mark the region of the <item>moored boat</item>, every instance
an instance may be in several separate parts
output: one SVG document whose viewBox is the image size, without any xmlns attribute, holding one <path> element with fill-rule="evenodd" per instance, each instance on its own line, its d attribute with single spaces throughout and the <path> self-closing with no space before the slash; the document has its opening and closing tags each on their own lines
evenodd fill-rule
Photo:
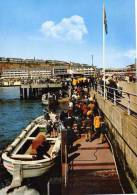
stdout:
<svg viewBox="0 0 137 195">
<path fill-rule="evenodd" d="M 46 94 L 43 94 L 42 97 L 42 104 L 44 104 L 46 106 L 53 107 L 57 105 L 58 103 L 57 96 L 55 94 L 51 94 L 50 93 Z"/>
<path fill-rule="evenodd" d="M 45 132 L 45 127 L 47 127 L 48 123 L 44 116 L 40 116 L 31 122 L 21 133 L 18 137 L 16 137 L 14 141 L 4 150 L 2 154 L 3 164 L 4 166 L 7 170 L 13 177 L 12 183 L 11 186 L 13 187 L 20 186 L 22 181 L 24 178 L 28 178 L 40 176 L 45 173 L 49 171 L 51 167 L 55 164 L 56 158 L 58 157 L 60 150 L 61 141 L 60 134 L 56 137 L 50 137 Z M 41 135 L 41 137 L 45 137 L 45 133 L 46 135 L 46 141 L 49 145 L 50 146 L 48 150 L 42 157 L 43 158 L 37 158 L 37 153 L 33 151 L 34 148 L 34 143 Z M 52 113 L 50 116 L 51 120 L 55 120 L 56 115 Z M 39 143 L 37 142 L 36 144 L 35 145 Z"/>
<path fill-rule="evenodd" d="M 47 96 L 48 95 L 44 94 L 42 96 L 42 104 L 47 105 L 49 105 L 49 101 Z"/>
</svg>

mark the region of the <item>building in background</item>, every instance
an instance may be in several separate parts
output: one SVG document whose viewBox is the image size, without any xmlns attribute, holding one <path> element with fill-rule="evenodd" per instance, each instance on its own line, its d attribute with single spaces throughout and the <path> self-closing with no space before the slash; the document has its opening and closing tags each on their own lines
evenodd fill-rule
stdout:
<svg viewBox="0 0 137 195">
<path fill-rule="evenodd" d="M 72 62 L 59 61 L 55 60 L 50 60 L 32 59 L 11 58 L 8 58 L 0 57 L 0 62 L 1 78 L 4 79 L 21 79 L 32 78 L 30 79 L 45 78 L 63 76 L 69 76 L 77 74 L 81 74 L 85 76 L 90 76 L 94 74 L 95 68 L 92 66 L 87 65 L 89 64 L 83 64 Z"/>
<path fill-rule="evenodd" d="M 23 79 L 28 78 L 28 70 L 20 69 L 5 69 L 1 71 L 1 78 L 4 79 L 14 79 L 12 78 L 17 79 L 21 79 L 25 78 Z"/>
</svg>

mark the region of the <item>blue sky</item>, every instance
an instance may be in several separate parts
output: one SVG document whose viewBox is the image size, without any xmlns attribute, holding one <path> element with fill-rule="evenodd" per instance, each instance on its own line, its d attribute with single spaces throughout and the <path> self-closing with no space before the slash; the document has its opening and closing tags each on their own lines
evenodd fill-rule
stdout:
<svg viewBox="0 0 137 195">
<path fill-rule="evenodd" d="M 102 4 L 103 0 L 1 0 L 0 5 L 1 9 L 0 14 L 0 56 L 9 57 L 15 57 L 30 58 L 45 59 L 61 60 L 72 61 L 91 64 L 91 55 L 94 54 L 94 64 L 100 67 L 102 66 Z M 135 62 L 135 16 L 134 0 L 105 0 L 108 28 L 108 33 L 106 37 L 106 67 L 122 67 Z"/>
</svg>

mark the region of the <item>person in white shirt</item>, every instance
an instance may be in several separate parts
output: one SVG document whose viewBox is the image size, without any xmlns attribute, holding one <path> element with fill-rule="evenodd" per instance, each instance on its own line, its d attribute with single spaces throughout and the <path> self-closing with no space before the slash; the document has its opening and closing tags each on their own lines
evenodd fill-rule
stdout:
<svg viewBox="0 0 137 195">
<path fill-rule="evenodd" d="M 69 105 L 69 108 L 73 109 L 73 103 L 74 102 L 70 101 L 68 107 Z"/>
</svg>

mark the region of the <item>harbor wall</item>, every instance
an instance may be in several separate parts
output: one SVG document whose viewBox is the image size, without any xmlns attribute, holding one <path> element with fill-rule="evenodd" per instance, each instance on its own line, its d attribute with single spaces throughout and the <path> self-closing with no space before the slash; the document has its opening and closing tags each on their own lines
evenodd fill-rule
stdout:
<svg viewBox="0 0 137 195">
<path fill-rule="evenodd" d="M 113 145 L 115 151 L 115 155 L 116 155 L 119 162 L 132 188 L 133 192 L 137 192 L 137 119 L 133 117 L 126 114 L 127 113 L 117 106 L 113 105 L 110 101 L 102 99 L 104 98 L 98 94 L 95 94 L 99 107 L 103 112 L 105 116 L 105 119 L 108 125 L 109 129 L 109 135 L 111 142 Z"/>
</svg>

